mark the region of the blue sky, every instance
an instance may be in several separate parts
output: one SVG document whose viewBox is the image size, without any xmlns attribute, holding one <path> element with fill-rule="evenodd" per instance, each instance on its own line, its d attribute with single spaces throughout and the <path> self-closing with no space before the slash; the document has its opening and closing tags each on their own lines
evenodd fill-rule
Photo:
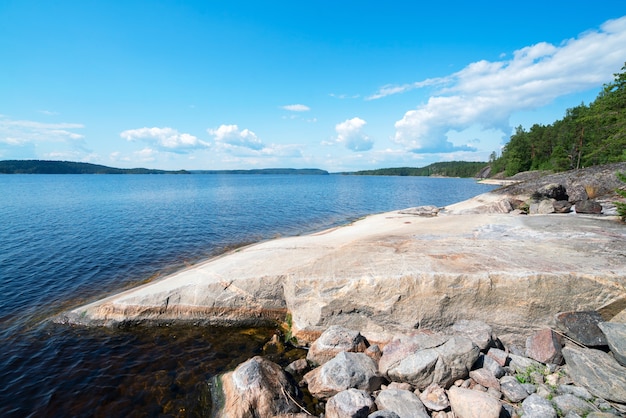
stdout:
<svg viewBox="0 0 626 418">
<path fill-rule="evenodd" d="M 626 4 L 623 0 L 573 1 L 476 2 L 358 1 L 94 1 L 0 0 L 0 159 L 45 159 L 83 161 L 119 167 L 143 167 L 169 169 L 216 169 L 286 167 L 312 167 L 338 171 L 404 166 L 423 166 L 433 162 L 454 160 L 485 161 L 506 142 L 516 125 L 548 124 L 563 116 L 567 108 L 594 100 L 604 83 L 610 82 L 626 61 Z"/>
</svg>

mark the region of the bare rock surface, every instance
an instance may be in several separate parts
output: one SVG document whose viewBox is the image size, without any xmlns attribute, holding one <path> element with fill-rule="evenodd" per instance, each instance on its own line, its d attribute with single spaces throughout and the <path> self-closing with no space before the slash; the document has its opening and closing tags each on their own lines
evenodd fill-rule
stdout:
<svg viewBox="0 0 626 418">
<path fill-rule="evenodd" d="M 626 299 L 626 268 L 622 249 L 626 247 L 626 227 L 606 217 L 563 214 L 516 216 L 500 212 L 510 210 L 510 201 L 531 194 L 529 183 L 525 182 L 494 191 L 445 208 L 432 218 L 392 212 L 373 215 L 346 226 L 305 236 L 289 237 L 252 245 L 207 261 L 167 277 L 71 310 L 56 317 L 57 322 L 91 325 L 112 325 L 128 323 L 165 323 L 180 321 L 214 325 L 261 325 L 284 320 L 287 312 L 291 313 L 293 334 L 303 341 L 312 341 L 332 324 L 358 328 L 369 341 L 380 342 L 399 331 L 416 328 L 445 330 L 460 318 L 488 322 L 502 339 L 524 333 L 531 327 L 552 325 L 557 312 L 592 310 Z M 612 185 L 606 172 L 601 183 L 588 182 L 582 173 L 567 173 L 558 178 L 533 179 L 535 190 L 545 183 L 563 184 L 567 190 L 578 184 L 593 186 L 599 194 Z M 611 165 L 597 170 L 615 170 Z M 497 206 L 500 213 L 488 213 Z"/>
</svg>

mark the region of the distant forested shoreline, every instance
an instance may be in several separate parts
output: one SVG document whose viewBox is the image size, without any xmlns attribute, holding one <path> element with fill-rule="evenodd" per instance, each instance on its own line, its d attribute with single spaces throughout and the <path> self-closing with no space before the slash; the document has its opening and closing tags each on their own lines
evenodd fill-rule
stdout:
<svg viewBox="0 0 626 418">
<path fill-rule="evenodd" d="M 488 162 L 478 162 L 452 161 L 450 162 L 442 162 L 434 163 L 424 167 L 409 167 L 387 168 L 372 170 L 366 170 L 348 173 L 343 174 L 360 175 L 400 176 L 424 176 L 457 177 L 477 177 L 481 170 L 488 166 Z"/>
</svg>

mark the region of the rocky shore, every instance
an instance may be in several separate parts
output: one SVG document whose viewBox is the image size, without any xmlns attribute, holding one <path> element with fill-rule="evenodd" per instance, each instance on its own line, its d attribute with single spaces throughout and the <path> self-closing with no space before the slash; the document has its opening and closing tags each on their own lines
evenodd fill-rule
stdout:
<svg viewBox="0 0 626 418">
<path fill-rule="evenodd" d="M 214 398 L 212 417 L 294 417 L 323 416 L 327 418 L 431 418 L 488 418 L 517 417 L 534 418 L 581 417 L 594 418 L 626 416 L 626 324 L 604 322 L 596 312 L 566 312 L 556 316 L 558 330 L 543 328 L 528 336 L 523 346 L 503 346 L 491 327 L 483 322 L 462 320 L 439 332 L 423 330 L 396 335 L 382 345 L 371 344 L 358 331 L 333 325 L 313 342 L 305 359 L 296 360 L 283 369 L 265 357 L 257 356 L 238 366 L 235 370 L 216 377 L 211 383 Z M 314 397 L 307 402 L 305 393 Z"/>
<path fill-rule="evenodd" d="M 279 239 L 246 247 L 159 280 L 68 311 L 55 318 L 56 322 L 93 326 L 122 326 L 126 324 L 168 324 L 180 321 L 220 326 L 282 324 L 300 345 L 310 345 L 309 355 L 285 371 L 265 358 L 255 357 L 212 383 L 216 416 L 233 417 L 293 416 L 324 413 L 326 417 L 569 417 L 624 416 L 626 370 L 624 366 L 626 310 L 626 228 L 616 215 L 614 189 L 621 186 L 614 173 L 626 170 L 626 162 L 615 165 L 538 178 L 510 179 L 516 183 L 444 208 L 428 206 L 369 216 L 352 224 L 311 235 Z M 303 374 L 301 388 L 313 397 L 317 410 L 303 411 L 301 391 L 291 380 Z M 580 331 L 597 330 L 595 337 L 582 337 Z"/>
</svg>

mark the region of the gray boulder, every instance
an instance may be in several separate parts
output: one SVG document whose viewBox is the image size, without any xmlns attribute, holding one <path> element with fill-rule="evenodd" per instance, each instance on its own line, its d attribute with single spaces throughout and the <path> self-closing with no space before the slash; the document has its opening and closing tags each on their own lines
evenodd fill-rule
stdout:
<svg viewBox="0 0 626 418">
<path fill-rule="evenodd" d="M 355 353 L 341 352 L 332 359 L 321 366 L 311 371 L 304 376 L 303 380 L 308 384 L 308 388 L 312 395 L 320 399 L 325 399 L 335 395 L 340 392 L 352 388 L 372 392 L 379 389 L 383 380 L 378 372 L 376 363 L 364 353 Z"/>
<path fill-rule="evenodd" d="M 413 392 L 399 389 L 387 389 L 380 392 L 376 398 L 375 402 L 379 410 L 387 410 L 395 413 L 401 418 L 429 418 L 429 416 L 424 405 L 418 397 Z"/>
<path fill-rule="evenodd" d="M 553 207 L 555 212 L 558 213 L 567 213 L 571 212 L 572 204 L 569 202 L 565 200 L 561 200 L 553 202 Z"/>
<path fill-rule="evenodd" d="M 467 377 L 472 366 L 479 356 L 480 350 L 470 339 L 459 336 L 445 336 L 434 334 L 436 335 L 421 335 L 404 340 L 400 339 L 393 341 L 383 349 L 383 355 L 379 363 L 379 369 L 382 375 L 388 377 L 390 381 L 406 382 L 422 390 L 432 383 L 436 383 L 444 387 L 449 387 L 455 380 Z"/>
<path fill-rule="evenodd" d="M 557 327 L 569 337 L 583 345 L 590 346 L 601 346 L 607 344 L 606 338 L 598 326 L 599 323 L 604 321 L 600 314 L 595 311 L 575 311 L 571 312 L 562 312 L 556 315 L 555 319 Z"/>
<path fill-rule="evenodd" d="M 557 388 L 557 394 L 570 394 L 575 396 L 581 399 L 589 401 L 593 400 L 593 395 L 590 394 L 588 390 L 583 387 L 578 386 L 561 384 Z"/>
<path fill-rule="evenodd" d="M 552 400 L 556 406 L 564 415 L 573 412 L 579 415 L 584 416 L 595 409 L 591 404 L 571 394 L 564 394 L 562 395 L 555 396 Z"/>
<path fill-rule="evenodd" d="M 450 389 L 448 394 L 453 413 L 459 418 L 499 418 L 502 407 L 499 401 L 487 393 L 453 386 Z"/>
<path fill-rule="evenodd" d="M 365 391 L 354 389 L 348 389 L 337 394 L 330 398 L 326 404 L 325 413 L 325 418 L 367 418 L 374 409 L 374 403 L 370 395 Z"/>
<path fill-rule="evenodd" d="M 515 377 L 511 376 L 505 376 L 500 379 L 500 390 L 505 397 L 512 402 L 516 403 L 522 401 L 529 396 L 528 391 L 519 383 Z"/>
<path fill-rule="evenodd" d="M 440 208 L 436 206 L 430 205 L 421 206 L 405 209 L 399 212 L 400 214 L 404 214 L 429 217 L 437 216 L 440 210 Z"/>
<path fill-rule="evenodd" d="M 557 414 L 551 402 L 536 394 L 530 394 L 522 403 L 523 416 L 526 418 L 557 418 Z"/>
<path fill-rule="evenodd" d="M 563 353 L 570 375 L 574 381 L 583 386 L 594 395 L 604 399 L 621 403 L 626 403 L 626 368 L 618 363 L 612 356 L 602 351 L 593 349 L 578 349 L 571 347 L 564 347 Z"/>
<path fill-rule="evenodd" d="M 307 354 L 307 360 L 314 365 L 321 365 L 333 358 L 340 352 L 362 352 L 366 350 L 368 344 L 366 340 L 359 332 L 338 325 L 334 325 L 329 327 L 326 331 L 322 333 L 320 337 L 312 343 Z"/>
<path fill-rule="evenodd" d="M 626 367 L 626 323 L 600 322 L 598 326 L 605 336 L 608 345 L 615 358 L 621 365 Z"/>
<path fill-rule="evenodd" d="M 481 351 L 485 350 L 492 346 L 496 339 L 494 336 L 493 330 L 491 326 L 481 321 L 473 320 L 457 320 L 449 330 L 451 335 L 459 335 L 470 339 L 473 343 L 477 345 Z"/>
<path fill-rule="evenodd" d="M 594 200 L 583 200 L 575 203 L 575 209 L 576 213 L 589 214 L 602 214 L 602 205 Z"/>
<path fill-rule="evenodd" d="M 296 395 L 296 391 L 285 373 L 280 366 L 260 356 L 256 356 L 241 364 L 233 371 L 214 378 L 212 395 L 214 416 L 233 416 L 245 418 L 251 418 L 259 416 L 270 416 L 298 412 L 299 408 L 293 401 Z"/>
<path fill-rule="evenodd" d="M 537 197 L 546 199 L 563 200 L 567 201 L 569 198 L 565 186 L 555 183 L 551 183 L 543 186 L 539 188 L 533 197 L 537 196 Z"/>
<path fill-rule="evenodd" d="M 538 214 L 550 214 L 555 212 L 554 205 L 555 200 L 551 199 L 544 200 L 536 201 L 531 202 L 529 209 L 529 214 L 533 215 Z"/>
</svg>

